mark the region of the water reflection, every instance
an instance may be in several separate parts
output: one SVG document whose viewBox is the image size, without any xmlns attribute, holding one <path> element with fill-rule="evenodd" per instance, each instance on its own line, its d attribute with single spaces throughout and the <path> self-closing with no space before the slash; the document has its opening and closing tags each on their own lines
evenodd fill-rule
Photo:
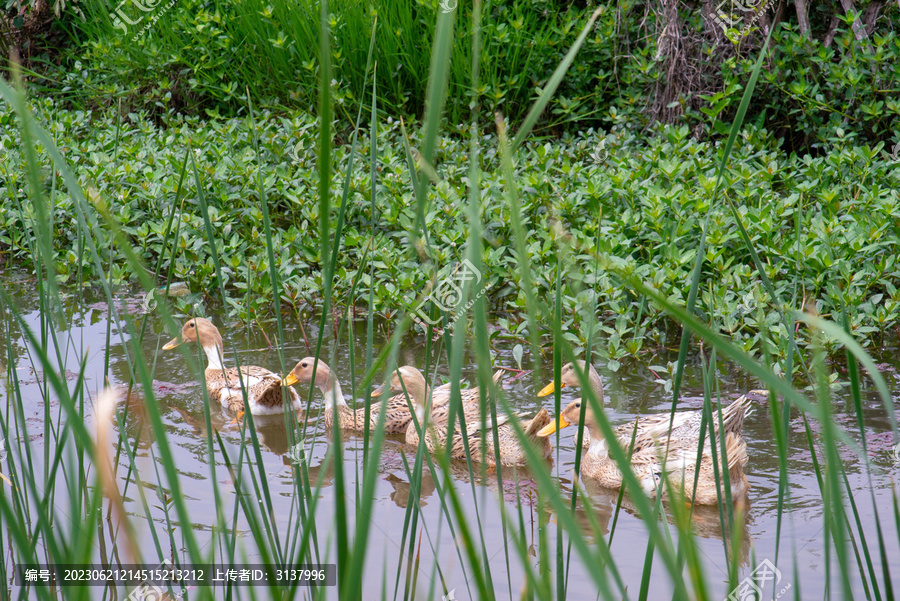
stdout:
<svg viewBox="0 0 900 601">
<path fill-rule="evenodd" d="M 134 472 L 125 452 L 120 457 L 118 476 L 127 494 L 128 510 L 138 528 L 166 525 L 168 485 L 154 461 L 158 461 L 145 403 L 156 402 L 177 466 L 185 502 L 203 545 L 213 539 L 216 488 L 229 516 L 237 497 L 214 433 L 207 430 L 201 385 L 182 356 L 156 356 L 159 345 L 171 337 L 152 314 L 140 349 L 153 369 L 153 400 L 144 400 L 137 389 L 121 397 L 116 426 L 123 442 L 134 449 L 151 514 L 148 519 L 134 487 Z M 422 510 L 421 527 L 434 534 L 443 511 L 437 490 L 448 481 L 458 490 L 464 513 L 474 519 L 477 510 L 485 541 L 502 545 L 503 521 L 490 503 L 475 504 L 482 494 L 512 515 L 535 513 L 534 523 L 547 526 L 547 544 L 555 545 L 557 517 L 551 509 L 539 511 L 538 487 L 530 471 L 502 468 L 502 483 L 496 472 L 469 471 L 465 464 L 454 462 L 447 473 L 432 473 L 425 462 L 419 494 L 413 496 L 406 467 L 413 464 L 413 450 L 402 445 L 402 438 L 388 437 L 382 456 L 368 467 L 379 470 L 372 513 L 383 531 L 401 530 L 406 510 L 412 503 Z M 256 466 L 255 453 L 248 455 L 258 471 L 269 479 L 280 534 L 290 531 L 290 504 L 295 502 L 300 463 L 291 442 L 300 439 L 312 487 L 322 478 L 319 507 L 323 534 L 333 525 L 334 465 L 324 463 L 331 439 L 320 424 L 295 423 L 280 416 L 254 417 L 263 465 Z M 821 428 L 813 422 L 808 427 L 796 412 L 789 423 L 787 468 L 791 488 L 781 531 L 783 550 L 798 540 L 794 557 L 782 559 L 785 572 L 796 558 L 805 596 L 820 596 L 827 585 L 821 577 L 804 578 L 804 574 L 824 571 L 821 492 L 813 468 L 813 453 L 806 432 L 816 441 Z M 746 470 L 752 486 L 744 513 L 738 512 L 739 564 L 749 567 L 749 555 L 775 558 L 779 467 L 767 405 L 762 402 L 744 424 L 750 462 Z M 849 491 L 868 507 L 875 503 L 881 515 L 893 516 L 892 478 L 897 478 L 889 416 L 876 394 L 865 391 L 862 433 L 853 408 L 838 391 L 834 400 L 834 423 L 866 447 L 880 471 L 871 473 L 848 448 L 841 448 Z M 57 333 L 68 352 L 53 369 L 77 377 L 80 359 L 87 359 L 84 388 L 89 399 L 108 379 L 113 384 L 127 384 L 132 375 L 117 325 L 112 324 L 107 348 L 108 313 L 105 302 L 85 306 L 74 295 L 64 301 L 68 331 Z M 635 553 L 632 541 L 646 542 L 646 526 L 627 494 L 619 504 L 618 493 L 583 481 L 589 499 L 578 498 L 573 515 L 579 531 L 590 541 L 612 536 L 614 561 L 630 591 L 642 578 L 645 553 Z M 624 423 L 638 415 L 668 411 L 669 400 L 647 370 L 637 364 L 615 373 L 601 370 L 608 396 L 607 413 L 613 423 Z M 55 397 L 42 395 L 43 374 L 33 372 L 33 351 L 8 318 L 0 342 L 0 362 L 11 356 L 15 364 L 6 368 L 8 392 L 11 370 L 19 379 L 29 437 L 36 446 L 41 444 L 45 404 L 57 404 Z M 696 535 L 695 543 L 711 574 L 725 566 L 732 528 L 722 528 L 717 507 L 692 507 L 690 527 Z M 279 358 L 258 329 L 231 324 L 225 360 L 233 365 L 236 346 L 241 365 L 256 364 L 279 372 Z M 335 328 L 329 324 L 322 355 L 349 384 L 349 353 L 364 357 L 365 323 L 346 324 L 340 341 L 335 341 Z M 230 460 L 252 449 L 247 422 L 240 424 L 218 406 L 209 407 L 211 427 L 221 435 Z M 287 324 L 283 349 L 288 367 L 310 352 L 303 340 L 314 341 L 319 327 L 312 318 L 302 326 Z M 343 443 L 347 491 L 362 484 L 365 440 L 345 431 Z M 42 322 L 33 279 L 6 283 L 30 326 L 39 332 Z M 448 536 L 429 550 L 448 574 L 448 588 L 465 586 L 457 558 L 457 541 Z M 540 404 L 531 377 L 517 379 L 505 392 L 515 410 L 531 415 Z M 572 483 L 568 475 L 575 456 L 572 437 L 561 438 L 558 466 L 551 472 L 565 499 L 571 500 Z M 403 339 L 398 363 L 423 366 L 437 357 L 425 357 L 425 336 L 414 333 Z M 366 578 L 396 571 L 401 554 L 374 543 Z M 685 393 L 678 410 L 697 408 L 702 404 L 700 364 L 690 364 L 685 375 Z M 717 367 L 723 394 L 737 394 L 758 386 L 728 365 Z M 900 573 L 898 542 L 887 537 L 884 561 L 892 573 Z M 250 556 L 255 556 L 253 539 L 239 511 L 235 527 Z M 377 321 L 375 351 L 387 344 L 394 322 Z M 509 569 L 511 582 L 524 582 L 519 566 L 498 561 L 490 565 L 498 571 Z M 573 565 L 572 578 L 586 581 L 593 566 Z M 596 599 L 596 591 L 571 589 L 569 599 Z M 475 360 L 467 355 L 463 376 L 473 381 Z M 648 596 L 667 596 L 666 585 L 653 582 Z M 673 508 L 666 501 L 660 520 L 675 523 Z M 864 514 L 858 518 L 867 532 L 873 527 L 873 518 Z M 321 412 L 321 397 L 315 395 L 310 418 Z M 498 361 L 512 364 L 511 354 L 501 347 Z M 41 453 L 35 453 L 35 474 L 42 470 Z M 124 299 L 122 308 L 130 311 L 140 304 Z M 224 474 L 211 483 L 211 467 Z M 215 444 L 212 458 L 207 451 L 210 436 Z M 562 405 L 578 395 L 565 393 Z M 93 419 L 87 402 L 84 420 Z M 155 555 L 155 549 L 147 542 L 146 554 Z M 665 364 L 666 356 L 647 361 Z M 439 365 L 438 372 L 446 375 L 446 364 Z M 532 548 L 541 549 L 537 537 Z"/>
<path fill-rule="evenodd" d="M 739 502 L 731 505 L 734 524 L 729 523 L 727 514 L 720 517 L 719 507 L 687 504 L 677 513 L 690 516 L 690 531 L 697 536 L 707 539 L 715 539 L 721 541 L 729 541 L 733 532 L 737 532 L 740 538 L 740 566 L 747 566 L 751 542 L 749 527 L 751 523 L 749 502 Z M 620 491 L 605 488 L 587 478 L 582 480 L 585 492 L 589 495 L 590 508 L 585 507 L 584 503 L 579 502 L 575 514 L 592 512 L 604 535 L 609 533 L 612 519 L 617 510 L 639 518 L 640 512 L 628 493 L 620 495 Z M 664 499 L 661 505 L 668 524 L 677 526 L 678 522 L 670 501 Z M 579 524 L 589 524 L 590 520 L 586 518 L 577 520 Z M 593 527 L 583 531 L 586 536 L 593 535 Z M 654 507 L 660 506 L 653 499 Z M 723 518 L 727 527 L 723 530 Z"/>
<path fill-rule="evenodd" d="M 412 487 L 411 483 L 399 477 L 392 472 L 387 474 L 384 479 L 394 489 L 390 494 L 390 498 L 399 508 L 407 509 Z M 436 489 L 434 481 L 430 473 L 423 471 L 419 486 L 420 486 L 417 502 L 420 507 L 424 507 L 428 504 L 427 500 Z"/>
</svg>

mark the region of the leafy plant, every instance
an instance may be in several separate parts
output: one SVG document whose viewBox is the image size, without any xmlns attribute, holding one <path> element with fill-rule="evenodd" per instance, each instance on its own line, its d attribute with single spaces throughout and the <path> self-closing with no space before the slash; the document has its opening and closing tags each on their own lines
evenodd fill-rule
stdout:
<svg viewBox="0 0 900 601">
<path fill-rule="evenodd" d="M 17 563 L 117 562 L 122 555 L 180 563 L 236 562 L 248 548 L 269 568 L 330 560 L 337 565 L 338 599 L 434 597 L 447 594 L 440 559 L 421 553 L 435 528 L 448 531 L 471 598 L 567 598 L 576 561 L 587 567 L 581 586 L 606 599 L 649 596 L 651 581 L 662 569 L 676 599 L 715 597 L 690 520 L 697 508 L 648 498 L 620 445 L 610 444 L 647 545 L 639 578 L 624 574 L 610 548 L 623 536 L 601 522 L 579 480 L 567 490 L 530 446 L 526 446 L 538 517 L 529 530 L 520 486 L 507 469 L 496 469 L 497 491 L 512 483 L 515 501 L 497 503 L 505 566 L 491 553 L 485 532 L 487 468 L 466 458 L 455 477 L 448 451 L 429 454 L 422 445 L 401 458 L 411 497 L 417 499 L 427 472 L 436 491 L 434 513 L 408 502 L 404 516 L 399 564 L 383 568 L 381 583 L 363 582 L 373 543 L 372 512 L 384 438 L 381 428 L 364 432 L 360 454 L 345 453 L 340 430 L 326 450 L 308 421 L 284 420 L 292 461 L 289 496 L 271 494 L 254 415 L 246 415 L 238 444 L 229 447 L 212 425 L 208 399 L 203 399 L 202 453 L 209 463 L 206 479 L 179 472 L 154 385 L 153 364 L 141 345 L 146 326 L 118 313 L 113 286 L 131 279 L 147 293 L 180 278 L 245 319 L 272 315 L 279 334 L 277 361 L 285 372 L 283 300 L 307 289 L 319 320 L 314 355 L 333 361 L 322 340 L 332 318 L 337 342 L 351 329 L 329 310 L 337 302 L 367 304 L 365 358 L 349 343 L 351 385 L 361 391 L 393 372 L 412 316 L 401 309 L 385 349 L 373 348 L 375 312 L 411 290 L 426 297 L 434 272 L 465 257 L 485 278 L 462 285 L 453 322 L 444 310 L 438 332 L 424 336 L 426 371 L 435 383 L 434 361 L 446 366 L 451 378 L 450 425 L 468 433 L 458 384 L 467 351 L 474 354 L 484 419 L 508 419 L 521 443 L 525 436 L 508 395 L 491 382 L 491 308 L 501 311 L 505 334 L 523 345 L 512 355 L 540 368 L 545 331 L 557 380 L 563 362 L 598 353 L 611 369 L 624 353 L 642 353 L 673 330 L 682 345 L 671 370 L 673 420 L 694 336 L 713 352 L 700 355 L 704 388 L 702 431 L 722 416 L 714 407 L 717 356 L 726 358 L 772 391 L 766 412 L 774 441 L 765 441 L 778 462 L 776 560 L 784 566 L 782 519 L 792 515 L 789 434 L 797 427 L 812 463 L 810 483 L 821 502 L 824 587 L 849 598 L 861 587 L 878 599 L 893 590 L 887 543 L 894 547 L 890 510 L 879 509 L 866 440 L 862 385 L 869 382 L 885 419 L 878 433 L 898 439 L 895 411 L 886 382 L 853 333 L 852 319 L 866 320 L 895 291 L 892 247 L 879 241 L 892 234 L 897 172 L 875 150 L 849 142 L 825 157 L 783 158 L 766 131 L 741 128 L 765 55 L 760 52 L 724 146 L 692 140 L 686 127 L 665 128 L 645 142 L 622 130 L 549 144 L 530 137 L 591 29 L 588 20 L 513 136 L 501 116 L 495 119 L 497 138 L 481 136 L 481 106 L 474 104 L 465 144 L 440 136 L 454 30 L 454 16 L 443 12 L 436 23 L 422 131 L 382 125 L 374 76 L 366 133 L 358 111 L 349 144 L 333 144 L 330 13 L 320 5 L 319 123 L 303 116 L 291 121 L 247 107 L 247 118 L 201 123 L 196 117 L 166 119 L 162 130 L 141 112 L 91 118 L 46 99 L 28 102 L 22 90 L 1 82 L 4 165 L 3 249 L 36 273 L 40 319 L 29 319 L 0 287 L 11 411 L 0 413 L 0 430 L 12 444 L 0 499 L 0 538 Z M 56 334 L 67 327 L 61 288 L 63 284 L 98 286 L 122 339 L 124 379 L 141 390 L 152 438 L 145 447 L 155 469 L 141 471 L 127 425 L 131 406 L 104 389 L 95 401 L 83 378 L 87 349 L 72 350 L 81 369 L 72 385 L 56 371 L 58 359 L 71 350 Z M 741 584 L 740 510 L 723 501 L 715 508 L 730 591 Z M 844 348 L 853 425 L 834 421 L 826 351 Z M 858 459 L 875 512 L 874 527 L 864 528 L 842 451 Z M 38 402 L 26 401 L 15 364 L 26 355 L 44 374 Z M 203 480 L 213 496 L 202 516 L 190 513 L 183 484 Z M 584 388 L 605 439 L 612 441 L 612 425 L 592 390 Z M 480 44 L 476 26 L 472 46 L 471 88 L 479 87 Z M 143 549 L 134 536 L 136 522 L 145 521 L 150 540 Z M 296 584 L 269 587 L 271 596 L 294 598 Z M 178 329 L 167 303 L 159 303 L 160 316 L 170 330 Z M 211 599 L 218 593 L 200 586 L 190 598 Z M 35 586 L 34 597 L 53 599 L 55 589 Z M 482 428 L 463 438 L 495 436 L 495 428 Z M 102 512 L 116 516 L 118 527 L 102 527 Z M 198 378 L 203 374 L 190 352 L 185 358 Z M 619 494 L 611 510 L 618 516 L 626 497 Z M 220 489 L 223 468 L 234 490 Z M 334 494 L 322 494 L 326 477 L 334 483 Z M 365 72 L 377 69 L 370 53 Z M 814 399 L 797 389 L 809 384 Z M 416 578 L 424 567 L 431 583 Z M 514 586 L 511 565 L 522 574 Z M 333 596 L 321 588 L 309 596 Z"/>
</svg>

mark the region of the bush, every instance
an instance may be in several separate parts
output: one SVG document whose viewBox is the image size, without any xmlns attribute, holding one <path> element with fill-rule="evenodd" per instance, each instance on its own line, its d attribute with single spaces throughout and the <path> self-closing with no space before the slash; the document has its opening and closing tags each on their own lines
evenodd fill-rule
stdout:
<svg viewBox="0 0 900 601">
<path fill-rule="evenodd" d="M 36 66 L 48 60 L 49 56 L 63 45 L 66 37 L 63 33 L 63 27 L 76 17 L 82 16 L 78 0 L 7 0 L 0 18 L 0 56 L 4 56 L 4 61 L 15 55 L 27 64 Z"/>
<path fill-rule="evenodd" d="M 873 146 L 881 142 L 891 148 L 899 142 L 900 104 L 892 92 L 900 86 L 900 39 L 893 30 L 873 37 L 865 47 L 859 47 L 850 28 L 839 32 L 834 44 L 829 47 L 798 33 L 792 27 L 784 27 L 774 38 L 774 51 L 768 67 L 763 70 L 760 81 L 760 97 L 766 100 L 751 105 L 747 118 L 765 126 L 783 140 L 783 148 L 789 152 L 827 154 L 834 148 L 837 139 L 848 138 Z M 726 92 L 707 98 L 710 106 L 717 109 L 702 111 L 715 119 L 716 129 L 723 133 L 728 126 L 719 119 L 730 118 L 740 101 L 744 83 L 752 70 L 755 58 L 729 59 L 722 65 Z"/>
<path fill-rule="evenodd" d="M 110 106 L 123 102 L 126 110 L 148 110 L 158 118 L 179 113 L 210 116 L 243 114 L 247 105 L 247 89 L 257 105 L 312 111 L 317 102 L 319 3 L 282 0 L 181 0 L 174 4 L 160 0 L 147 12 L 123 3 L 114 14 L 103 0 L 86 2 L 87 19 L 77 25 L 77 44 L 66 73 L 51 77 L 68 83 L 58 91 L 80 106 Z M 764 31 L 750 27 L 735 45 L 708 23 L 702 3 L 684 5 L 673 22 L 650 4 L 623 4 L 615 10 L 602 6 L 600 16 L 558 92 L 542 116 L 539 130 L 555 133 L 616 125 L 647 130 L 657 121 L 688 124 L 697 137 L 723 135 L 732 120 Z M 747 118 L 782 138 L 785 151 L 809 152 L 830 141 L 838 129 L 855 132 L 862 144 L 890 143 L 900 115 L 900 103 L 889 95 L 899 84 L 900 42 L 891 28 L 875 27 L 867 39 L 858 42 L 849 23 L 824 31 L 816 12 L 813 31 L 801 36 L 794 24 L 785 20 L 773 36 L 772 54 Z M 580 31 L 593 7 L 563 2 L 546 4 L 516 0 L 485 3 L 479 89 L 471 90 L 471 5 L 459 3 L 450 73 L 447 119 L 452 124 L 466 122 L 475 99 L 490 112 L 500 111 L 514 123 L 520 121 Z M 434 35 L 435 16 L 442 8 L 438 0 L 420 0 L 411 3 L 335 1 L 329 5 L 333 74 L 332 92 L 337 112 L 350 121 L 371 93 L 371 73 L 366 74 L 368 51 L 377 16 L 374 53 L 380 107 L 392 116 L 418 117 L 423 111 L 430 52 L 423 50 Z M 756 25 L 772 26 L 763 18 Z"/>
<path fill-rule="evenodd" d="M 315 106 L 318 82 L 319 2 L 278 0 L 242 0 L 238 2 L 184 0 L 170 6 L 160 0 L 152 12 L 123 8 L 127 15 L 110 14 L 106 2 L 90 0 L 84 5 L 90 17 L 79 26 L 78 38 L 83 45 L 73 60 L 75 71 L 69 91 L 76 91 L 75 78 L 98 91 L 101 106 L 125 98 L 126 105 L 164 112 L 240 114 L 246 108 L 245 86 L 257 103 L 309 110 Z M 449 120 L 454 124 L 468 119 L 470 102 L 476 98 L 488 109 L 520 119 L 579 33 L 589 10 L 572 6 L 550 7 L 527 0 L 492 2 L 485 4 L 480 90 L 471 90 L 471 7 L 460 3 L 450 80 Z M 395 116 L 422 114 L 430 57 L 427 45 L 433 36 L 435 16 L 441 8 L 436 0 L 399 3 L 380 0 L 370 4 L 349 0 L 338 0 L 329 4 L 335 104 L 347 116 L 355 116 L 359 103 L 371 95 L 371 74 L 367 75 L 367 57 L 374 24 L 377 17 L 375 54 L 380 105 Z M 597 65 L 612 58 L 616 50 L 613 13 L 607 10 L 603 28 L 592 37 L 548 114 L 547 128 L 582 119 L 599 120 L 599 107 L 615 94 L 607 73 Z"/>
<path fill-rule="evenodd" d="M 318 303 L 321 285 L 315 123 L 312 117 L 264 115 L 257 126 L 262 156 L 254 154 L 249 120 L 237 119 L 208 122 L 190 117 L 155 127 L 145 114 L 128 114 L 120 128 L 112 115 L 101 119 L 41 102 L 45 123 L 75 167 L 82 186 L 111 205 L 126 234 L 150 266 L 162 255 L 163 272 L 199 291 L 213 293 L 217 283 L 190 166 L 181 196 L 175 194 L 188 147 L 199 171 L 234 316 L 246 320 L 267 319 L 272 305 L 256 177 L 259 169 L 274 222 L 277 267 L 284 281 L 282 300 L 298 310 Z M 720 145 L 692 140 L 687 127 L 664 127 L 648 142 L 622 130 L 565 137 L 557 144 L 532 143 L 518 152 L 519 172 L 525 194 L 523 212 L 538 297 L 552 299 L 559 251 L 571 254 L 563 304 L 570 338 L 583 345 L 582 312 L 596 305 L 605 334 L 601 355 L 615 361 L 672 343 L 679 332 L 659 308 L 626 288 L 609 267 L 634 271 L 672 301 L 684 305 L 699 235 L 710 204 Z M 897 162 L 849 137 L 839 139 L 825 156 L 782 156 L 778 139 L 764 130 L 749 129 L 734 150 L 726 174 L 726 197 L 734 204 L 784 305 L 815 307 L 820 314 L 836 318 L 845 310 L 854 333 L 869 346 L 895 336 L 900 310 L 900 272 L 893 249 L 900 206 Z M 409 305 L 409 291 L 426 290 L 433 273 L 462 259 L 468 232 L 465 184 L 468 145 L 449 136 L 440 141 L 436 164 L 443 181 L 429 192 L 425 222 L 431 242 L 417 253 L 415 203 L 397 123 L 380 130 L 377 214 L 371 215 L 369 171 L 349 163 L 349 144 L 333 148 L 334 172 L 351 176 L 335 294 L 344 304 L 365 304 L 371 287 L 376 310 L 392 316 Z M 767 299 L 730 208 L 714 207 L 703 269 L 707 286 L 697 304 L 714 325 L 748 351 L 759 353 L 764 341 L 785 350 L 787 333 Z M 482 213 L 485 226 L 483 253 L 489 297 L 504 335 L 521 336 L 525 326 L 519 315 L 525 304 L 502 177 L 492 152 L 482 158 L 484 178 Z M 18 179 L 21 165 L 14 128 L 5 127 L 2 135 L 3 161 L 10 175 L 2 195 L 15 200 L 0 208 L 0 246 L 15 256 L 28 257 L 33 218 Z M 93 270 L 87 257 L 79 254 L 78 226 L 71 221 L 72 203 L 60 182 L 47 181 L 56 212 L 54 248 L 60 279 L 72 280 Z M 168 217 L 174 211 L 178 230 L 174 261 L 163 237 Z M 113 257 L 120 282 L 130 280 L 121 257 Z M 333 186 L 332 206 L 341 205 L 341 185 Z M 359 268 L 362 274 L 353 299 L 347 296 Z M 13 123 L 8 108 L 1 121 Z"/>
</svg>

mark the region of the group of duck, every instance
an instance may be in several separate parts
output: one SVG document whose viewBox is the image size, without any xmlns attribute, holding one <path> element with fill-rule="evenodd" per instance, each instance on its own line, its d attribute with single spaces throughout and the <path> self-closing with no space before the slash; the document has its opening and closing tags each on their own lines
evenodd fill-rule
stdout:
<svg viewBox="0 0 900 601">
<path fill-rule="evenodd" d="M 163 346 L 164 351 L 185 343 L 198 343 L 208 358 L 205 379 L 210 399 L 241 415 L 246 409 L 255 415 L 283 413 L 286 407 L 294 411 L 302 410 L 302 401 L 293 384 L 314 384 L 324 396 L 324 424 L 330 430 L 337 418 L 341 431 L 371 431 L 381 425 L 386 433 L 405 435 L 406 444 L 418 446 L 421 432 L 427 449 L 433 453 L 450 446 L 450 457 L 460 460 L 470 459 L 494 465 L 498 459 L 503 466 L 526 464 L 526 452 L 508 417 L 497 412 L 497 423 L 484 418 L 492 413 L 482 408 L 478 389 L 460 390 L 466 434 L 450 427 L 450 383 L 430 389 L 423 374 L 416 367 L 402 366 L 392 374 L 390 384 L 371 393 L 373 398 L 380 397 L 386 388 L 396 395 L 386 400 L 385 418 L 380 422 L 381 401 L 353 411 L 343 396 L 340 382 L 324 362 L 311 357 L 301 359 L 285 378 L 257 365 L 226 369 L 223 364 L 224 343 L 217 327 L 205 318 L 192 318 L 182 327 L 181 334 Z M 652 496 L 664 489 L 663 480 L 676 487 L 687 501 L 703 505 L 716 504 L 726 491 L 721 475 L 727 473 L 733 502 L 745 498 L 749 486 L 744 470 L 748 460 L 746 444 L 741 434 L 743 420 L 753 395 L 762 391 L 752 391 L 721 410 L 721 426 L 717 414 L 713 414 L 714 449 L 707 434 L 697 463 L 702 420 L 701 410 L 640 416 L 613 429 L 616 440 L 629 458 L 630 467 L 644 491 Z M 550 436 L 558 429 L 584 421 L 582 476 L 591 478 L 607 488 L 620 489 L 624 480 L 590 404 L 584 399 L 571 402 L 554 422 L 544 407 L 531 419 L 520 422 L 526 444 L 532 445 L 539 454 L 548 459 L 553 451 Z M 578 373 L 583 372 L 596 399 L 603 402 L 602 381 L 592 365 L 579 362 L 562 366 L 559 387 L 582 385 Z M 551 382 L 537 394 L 542 397 L 553 393 L 557 386 Z M 714 462 L 712 456 L 720 450 L 721 435 L 724 439 L 725 456 Z M 447 433 L 451 430 L 455 432 L 448 442 Z"/>
</svg>

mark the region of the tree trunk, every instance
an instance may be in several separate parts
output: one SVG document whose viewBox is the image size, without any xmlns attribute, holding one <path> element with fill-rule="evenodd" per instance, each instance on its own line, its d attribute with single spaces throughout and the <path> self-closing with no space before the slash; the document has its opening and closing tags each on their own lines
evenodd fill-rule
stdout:
<svg viewBox="0 0 900 601">
<path fill-rule="evenodd" d="M 867 33 L 870 35 L 875 31 L 875 22 L 888 0 L 872 0 L 872 1 L 867 8 L 864 16 L 863 17 L 863 22 L 866 28 Z"/>
<path fill-rule="evenodd" d="M 801 35 L 808 36 L 810 31 L 810 25 L 808 13 L 808 6 L 806 0 L 795 0 L 795 6 L 798 19 L 799 30 Z"/>
<path fill-rule="evenodd" d="M 828 31 L 824 39 L 823 44 L 824 48 L 829 48 L 833 42 L 836 35 L 838 24 L 839 26 L 840 20 L 836 17 L 832 17 L 829 27 Z"/>
<path fill-rule="evenodd" d="M 857 18 L 853 21 L 852 26 L 856 39 L 861 42 L 866 39 L 867 39 L 868 35 L 865 27 L 861 21 L 861 15 L 857 14 Z M 841 0 L 841 3 L 847 15 L 850 16 L 851 12 L 856 12 L 855 6 L 853 0 Z"/>
</svg>

